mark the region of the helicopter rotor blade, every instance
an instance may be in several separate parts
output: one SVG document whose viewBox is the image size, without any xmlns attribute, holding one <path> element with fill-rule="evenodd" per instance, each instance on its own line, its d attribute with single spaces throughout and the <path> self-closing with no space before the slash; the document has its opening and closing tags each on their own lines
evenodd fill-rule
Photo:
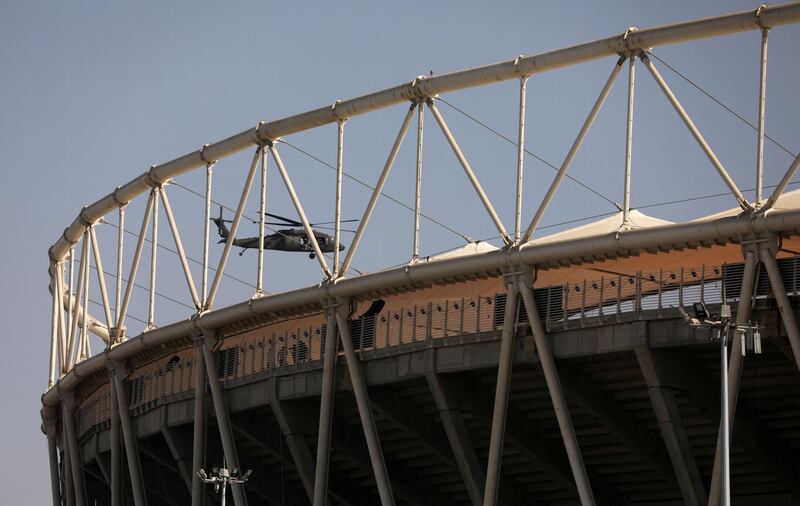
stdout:
<svg viewBox="0 0 800 506">
<path fill-rule="evenodd" d="M 335 231 L 334 227 L 318 226 L 313 228 L 320 230 L 328 230 Z M 348 229 L 342 229 L 339 231 L 343 232 L 356 233 L 356 231 Z"/>
<path fill-rule="evenodd" d="M 265 225 L 271 225 L 287 227 L 292 225 L 282 222 L 264 222 Z"/>
<path fill-rule="evenodd" d="M 333 224 L 336 222 L 334 221 L 328 221 L 324 222 L 317 222 L 309 224 L 313 227 L 319 225 L 326 225 Z M 340 220 L 340 223 L 347 223 L 360 221 L 356 219 L 350 219 L 348 220 Z"/>
<path fill-rule="evenodd" d="M 265 215 L 282 221 L 293 226 L 303 226 L 302 223 L 282 216 L 264 212 Z"/>
</svg>

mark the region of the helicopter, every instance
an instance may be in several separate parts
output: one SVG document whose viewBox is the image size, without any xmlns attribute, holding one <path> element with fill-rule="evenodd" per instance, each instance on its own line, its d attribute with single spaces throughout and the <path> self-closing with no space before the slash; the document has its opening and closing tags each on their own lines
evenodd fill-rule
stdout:
<svg viewBox="0 0 800 506">
<path fill-rule="evenodd" d="M 264 214 L 281 222 L 265 222 L 265 225 L 292 226 L 297 228 L 282 229 L 272 234 L 264 236 L 264 249 L 292 252 L 306 252 L 311 260 L 316 257 L 313 247 L 308 238 L 301 222 L 270 213 Z M 313 229 L 313 227 L 328 224 L 332 222 L 323 222 L 310 225 L 322 253 L 329 253 L 334 251 L 334 237 L 318 230 Z M 257 249 L 259 245 L 259 237 L 250 237 L 246 238 L 234 238 L 233 245 L 243 249 L 238 253 L 240 257 L 248 249 Z M 217 243 L 223 243 L 227 241 L 230 232 L 225 224 L 233 221 L 223 218 L 221 205 L 219 217 L 209 219 L 217 226 L 221 240 Z M 346 246 L 340 242 L 339 251 L 344 250 Z M 341 223 L 359 221 L 357 220 L 341 220 Z M 355 232 L 351 230 L 343 230 L 347 232 Z M 252 220 L 255 224 L 258 221 Z"/>
</svg>

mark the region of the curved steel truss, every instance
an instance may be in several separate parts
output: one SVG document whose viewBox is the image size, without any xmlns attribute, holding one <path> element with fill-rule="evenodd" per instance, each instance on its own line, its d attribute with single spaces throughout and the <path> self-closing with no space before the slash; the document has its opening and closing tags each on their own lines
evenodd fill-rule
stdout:
<svg viewBox="0 0 800 506">
<path fill-rule="evenodd" d="M 503 277 L 507 295 L 501 343 L 488 464 L 485 476 L 475 481 L 475 469 L 461 468 L 473 504 L 497 503 L 513 349 L 515 311 L 519 304 L 527 310 L 534 342 L 565 445 L 576 493 L 582 504 L 594 504 L 595 498 L 583 461 L 545 329 L 538 316 L 533 289 L 538 271 L 643 254 L 731 244 L 741 245 L 746 262 L 738 315 L 746 323 L 755 267 L 760 260 L 765 265 L 789 336 L 795 361 L 800 367 L 800 336 L 775 259 L 778 242 L 800 231 L 800 209 L 774 209 L 776 203 L 800 168 L 800 156 L 796 157 L 771 195 L 764 196 L 762 182 L 767 35 L 769 28 L 800 21 L 800 4 L 794 3 L 649 29 L 629 30 L 625 34 L 550 52 L 433 77 L 420 77 L 398 86 L 278 120 L 269 121 L 165 163 L 156 166 L 84 209 L 49 251 L 52 300 L 52 326 L 48 390 L 43 397 L 43 416 L 50 446 L 55 504 L 60 504 L 62 478 L 71 472 L 72 491 L 67 493 L 79 504 L 85 504 L 78 476 L 81 472 L 74 420 L 75 392 L 85 379 L 105 376 L 111 385 L 112 438 L 123 439 L 134 500 L 140 506 L 146 499 L 124 384 L 127 359 L 190 338 L 196 340 L 197 385 L 208 379 L 224 452 L 229 463 L 237 463 L 236 448 L 226 412 L 222 386 L 214 373 L 216 337 L 220 329 L 241 322 L 315 313 L 325 314 L 327 332 L 336 331 L 341 341 L 381 503 L 395 502 L 358 356 L 350 335 L 352 302 L 372 297 L 489 277 Z M 762 30 L 756 199 L 747 200 L 647 53 L 653 47 L 744 31 Z M 639 229 L 630 228 L 630 169 L 636 62 L 652 76 L 742 210 L 738 215 Z M 617 78 L 627 65 L 628 91 L 625 196 L 621 211 L 622 226 L 615 233 L 540 243 L 531 240 Z M 526 82 L 533 75 L 610 56 L 610 74 L 531 220 L 524 222 L 521 210 L 525 132 Z M 426 108 L 438 125 L 505 246 L 497 251 L 424 263 L 419 259 L 420 182 L 422 175 L 423 118 Z M 513 228 L 505 226 L 436 104 L 440 94 L 506 80 L 519 80 L 519 108 L 516 204 Z M 407 266 L 350 278 L 346 276 L 402 144 L 416 116 L 417 146 L 415 220 L 411 259 Z M 410 102 L 346 256 L 340 259 L 341 201 L 345 122 L 355 116 Z M 324 278 L 319 285 L 270 296 L 262 290 L 267 160 L 271 158 L 300 219 Z M 334 243 L 331 258 L 323 254 L 279 150 L 285 136 L 336 122 L 338 146 Z M 259 175 L 261 212 L 257 270 L 254 298 L 219 310 L 214 305 L 247 201 Z M 254 152 L 219 263 L 210 279 L 208 246 L 213 168 L 220 160 L 249 148 Z M 198 290 L 167 191 L 173 178 L 197 168 L 206 168 L 206 183 L 202 275 Z M 193 308 L 189 319 L 159 327 L 155 325 L 159 207 L 166 218 Z M 325 361 L 316 460 L 305 464 L 316 470 L 304 485 L 313 504 L 326 504 L 336 339 L 330 339 L 317 356 Z M 143 334 L 127 339 L 126 319 L 148 235 L 150 239 L 148 319 Z M 116 209 L 120 221 L 114 291 L 108 286 L 95 225 Z M 139 196 L 146 199 L 134 254 L 124 283 L 122 254 L 126 205 Z M 708 500 L 713 505 L 726 496 L 723 447 L 725 438 L 721 435 Z M 705 491 L 694 475 L 677 476 L 687 503 L 705 502 Z M 735 408 L 741 365 L 739 340 L 734 340 L 730 371 L 732 413 Z M 94 265 L 103 313 L 99 319 L 89 314 L 89 274 Z M 92 356 L 89 333 L 99 336 L 107 345 L 105 353 Z M 58 470 L 57 433 L 69 464 Z M 237 506 L 247 503 L 239 485 L 232 489 Z M 429 377 L 437 402 L 446 405 L 445 396 Z M 197 477 L 193 480 L 193 498 L 202 497 Z M 81 245 L 76 267 L 76 245 Z M 199 399 L 194 409 L 204 409 Z"/>
</svg>

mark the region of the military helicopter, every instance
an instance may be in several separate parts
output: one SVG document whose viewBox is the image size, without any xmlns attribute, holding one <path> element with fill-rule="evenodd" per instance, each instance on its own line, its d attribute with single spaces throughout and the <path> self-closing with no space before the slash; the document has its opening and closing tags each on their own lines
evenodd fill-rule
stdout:
<svg viewBox="0 0 800 506">
<path fill-rule="evenodd" d="M 314 259 L 316 255 L 301 222 L 270 213 L 264 214 L 281 222 L 265 222 L 265 225 L 292 226 L 297 228 L 282 229 L 272 234 L 264 236 L 264 249 L 292 252 L 303 252 L 308 253 L 310 259 Z M 322 252 L 329 253 L 334 251 L 334 237 L 318 230 L 312 228 L 316 226 L 329 224 L 333 222 L 311 223 L 312 230 Z M 243 249 L 238 253 L 240 257 L 248 249 L 257 249 L 259 245 L 259 236 L 244 238 L 234 238 L 233 245 Z M 217 243 L 225 243 L 230 233 L 226 225 L 233 220 L 223 219 L 221 206 L 219 217 L 210 219 L 217 227 L 221 240 Z M 345 249 L 345 245 L 340 243 L 339 248 L 340 252 Z M 341 223 L 352 222 L 359 220 L 341 220 Z M 353 230 L 342 230 L 353 234 Z M 253 223 L 260 223 L 251 219 Z"/>
</svg>

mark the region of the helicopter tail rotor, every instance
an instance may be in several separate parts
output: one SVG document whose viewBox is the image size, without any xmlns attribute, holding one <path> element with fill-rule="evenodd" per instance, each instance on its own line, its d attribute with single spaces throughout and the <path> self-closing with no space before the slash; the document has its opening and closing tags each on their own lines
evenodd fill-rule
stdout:
<svg viewBox="0 0 800 506">
<path fill-rule="evenodd" d="M 225 242 L 229 234 L 229 230 L 225 224 L 227 222 L 231 222 L 231 220 L 227 220 L 223 219 L 222 214 L 222 206 L 219 207 L 219 218 L 209 218 L 217 227 L 219 236 L 223 239 L 219 242 Z"/>
</svg>

